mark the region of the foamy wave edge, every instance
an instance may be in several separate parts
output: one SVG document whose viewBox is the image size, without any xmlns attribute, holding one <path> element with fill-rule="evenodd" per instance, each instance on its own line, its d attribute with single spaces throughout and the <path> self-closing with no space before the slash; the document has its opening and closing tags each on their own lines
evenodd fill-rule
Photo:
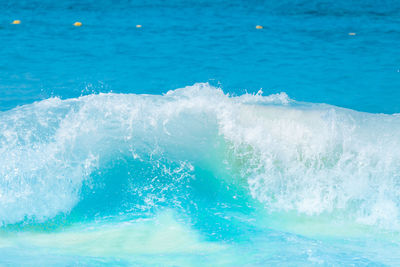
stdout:
<svg viewBox="0 0 400 267">
<path fill-rule="evenodd" d="M 364 113 L 323 104 L 301 103 L 291 100 L 285 93 L 263 96 L 261 92 L 255 95 L 230 96 L 207 84 L 196 84 L 180 89 L 170 91 L 163 95 L 105 94 L 91 95 L 65 100 L 52 98 L 0 113 L 0 154 L 5 156 L 0 157 L 0 224 L 16 223 L 31 218 L 40 221 L 44 221 L 61 213 L 68 213 L 80 200 L 80 193 L 83 183 L 89 179 L 93 171 L 101 169 L 103 162 L 110 156 L 121 154 L 140 160 L 152 153 L 166 153 L 190 164 L 190 150 L 205 151 L 213 149 L 209 141 L 214 131 L 225 140 L 234 158 L 220 159 L 228 167 L 238 165 L 238 176 L 246 180 L 252 197 L 264 204 L 267 211 L 294 211 L 308 215 L 335 214 L 339 217 L 364 224 L 399 230 L 400 211 L 400 117 L 395 115 L 374 114 Z M 188 150 L 178 154 L 172 151 L 178 147 Z"/>
</svg>

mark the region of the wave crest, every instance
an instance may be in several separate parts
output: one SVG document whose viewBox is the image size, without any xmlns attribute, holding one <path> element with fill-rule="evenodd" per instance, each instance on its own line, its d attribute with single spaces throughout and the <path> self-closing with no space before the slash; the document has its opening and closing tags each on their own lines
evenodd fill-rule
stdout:
<svg viewBox="0 0 400 267">
<path fill-rule="evenodd" d="M 322 104 L 300 103 L 292 100 L 284 93 L 267 96 L 257 95 L 227 96 L 219 89 L 203 84 L 197 84 L 185 88 L 170 91 L 164 95 L 100 94 L 65 100 L 53 98 L 0 113 L 0 176 L 0 223 L 5 224 L 14 223 L 28 219 L 42 221 L 63 212 L 68 213 L 83 197 L 81 191 L 84 184 L 97 183 L 91 180 L 95 176 L 100 176 L 108 162 L 118 159 L 127 161 L 130 166 L 139 173 L 135 179 L 147 174 L 143 171 L 145 164 L 150 164 L 153 169 L 168 167 L 156 159 L 183 164 L 184 168 L 179 169 L 180 164 L 169 170 L 181 170 L 170 174 L 170 184 L 188 184 L 174 178 L 194 179 L 193 172 L 204 159 L 217 155 L 218 159 L 207 161 L 211 170 L 224 168 L 232 171 L 232 179 L 244 179 L 253 198 L 263 203 L 268 211 L 285 211 L 292 210 L 310 215 L 327 213 L 364 223 L 398 228 L 400 212 L 400 117 L 393 115 L 363 113 Z M 185 187 L 169 187 L 170 191 L 159 189 L 159 195 L 173 190 L 185 191 Z M 135 180 L 135 188 L 128 190 L 130 194 L 143 192 Z M 223 152 L 217 151 L 217 144 L 221 138 L 225 144 Z"/>
</svg>

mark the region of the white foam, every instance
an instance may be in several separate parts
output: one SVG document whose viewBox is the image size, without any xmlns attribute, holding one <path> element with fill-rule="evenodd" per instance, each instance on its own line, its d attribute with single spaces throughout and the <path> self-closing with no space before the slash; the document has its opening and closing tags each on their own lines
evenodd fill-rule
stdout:
<svg viewBox="0 0 400 267">
<path fill-rule="evenodd" d="M 217 133 L 224 138 L 239 161 L 220 159 L 228 166 L 240 163 L 238 175 L 247 179 L 252 196 L 263 203 L 268 210 L 292 210 L 307 214 L 339 213 L 347 219 L 393 227 L 399 224 L 400 190 L 400 117 L 391 115 L 362 113 L 326 105 L 298 103 L 289 99 L 285 93 L 270 96 L 250 95 L 231 97 L 207 84 L 196 84 L 192 86 L 168 92 L 163 96 L 115 94 L 92 95 L 66 100 L 54 98 L 0 113 L 0 223 L 14 223 L 29 218 L 44 220 L 62 212 L 68 212 L 80 199 L 79 193 L 83 182 L 108 159 L 120 155 L 129 155 L 138 160 L 157 154 L 167 153 L 175 159 L 185 161 L 193 154 L 201 155 L 213 150 L 212 143 Z"/>
</svg>

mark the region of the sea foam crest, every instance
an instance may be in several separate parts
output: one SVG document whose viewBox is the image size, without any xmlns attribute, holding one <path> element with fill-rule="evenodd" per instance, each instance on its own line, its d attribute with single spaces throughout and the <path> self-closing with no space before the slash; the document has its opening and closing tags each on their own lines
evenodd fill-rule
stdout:
<svg viewBox="0 0 400 267">
<path fill-rule="evenodd" d="M 221 90 L 205 84 L 197 84 L 185 88 L 170 91 L 164 95 L 100 94 L 65 100 L 53 98 L 0 113 L 0 223 L 5 224 L 18 222 L 28 218 L 43 221 L 62 212 L 69 212 L 81 199 L 80 193 L 83 183 L 88 180 L 93 172 L 101 169 L 105 162 L 122 154 L 138 161 L 161 154 L 179 162 L 189 162 L 185 166 L 191 166 L 188 171 L 197 168 L 189 163 L 195 156 L 212 152 L 216 134 L 225 141 L 227 151 L 235 157 L 220 158 L 227 168 L 235 167 L 238 171 L 236 176 L 247 181 L 251 196 L 264 204 L 267 210 L 280 211 L 291 210 L 309 215 L 330 213 L 362 223 L 394 227 L 400 222 L 400 117 L 391 115 L 363 113 L 322 104 L 311 104 L 294 102 L 284 93 L 267 96 L 257 95 L 228 96 Z"/>
</svg>

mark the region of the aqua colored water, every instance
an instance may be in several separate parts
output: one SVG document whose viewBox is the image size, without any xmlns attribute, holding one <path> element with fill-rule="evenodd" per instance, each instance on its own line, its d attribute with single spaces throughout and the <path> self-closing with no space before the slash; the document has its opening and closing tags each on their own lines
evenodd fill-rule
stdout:
<svg viewBox="0 0 400 267">
<path fill-rule="evenodd" d="M 396 1 L 170 1 L 25 1 L 0 1 L 0 266 L 391 266 L 400 266 L 400 64 L 399 44 L 400 2 Z M 83 22 L 81 27 L 72 26 L 75 21 Z M 18 19 L 20 24 L 10 24 Z"/>
</svg>

